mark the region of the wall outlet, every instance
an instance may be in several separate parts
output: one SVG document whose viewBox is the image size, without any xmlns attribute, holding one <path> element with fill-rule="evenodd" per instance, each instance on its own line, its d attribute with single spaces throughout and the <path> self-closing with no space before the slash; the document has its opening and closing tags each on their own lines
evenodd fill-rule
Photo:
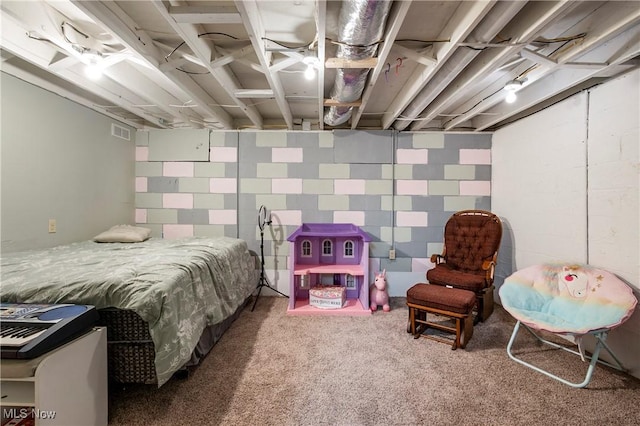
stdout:
<svg viewBox="0 0 640 426">
<path fill-rule="evenodd" d="M 54 219 L 49 219 L 48 224 L 48 232 L 51 233 L 56 233 L 57 231 L 57 227 L 56 220 Z"/>
<path fill-rule="evenodd" d="M 395 260 L 396 258 L 396 253 L 395 249 L 390 249 L 389 252 L 389 259 L 391 260 Z"/>
</svg>

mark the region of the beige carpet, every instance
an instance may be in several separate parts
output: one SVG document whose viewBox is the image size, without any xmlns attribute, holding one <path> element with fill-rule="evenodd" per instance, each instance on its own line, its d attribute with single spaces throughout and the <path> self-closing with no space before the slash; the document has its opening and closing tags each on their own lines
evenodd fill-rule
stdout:
<svg viewBox="0 0 640 426">
<path fill-rule="evenodd" d="M 466 350 L 451 351 L 450 346 L 427 339 L 414 340 L 406 331 L 407 310 L 403 298 L 393 298 L 391 313 L 376 312 L 370 317 L 294 317 L 286 315 L 286 298 L 261 297 L 253 313 L 248 306 L 200 366 L 186 379 L 174 378 L 159 389 L 149 386 L 112 386 L 110 394 L 110 424 L 179 425 L 563 425 L 625 425 L 640 424 L 640 380 L 599 365 L 587 389 L 573 389 L 510 360 L 505 349 L 515 321 L 498 306 L 487 322 L 478 325 Z M 542 363 L 574 381 L 582 381 L 587 364 L 565 351 L 542 348 L 526 333 L 521 333 L 514 349 L 525 354 L 529 361 Z"/>
</svg>

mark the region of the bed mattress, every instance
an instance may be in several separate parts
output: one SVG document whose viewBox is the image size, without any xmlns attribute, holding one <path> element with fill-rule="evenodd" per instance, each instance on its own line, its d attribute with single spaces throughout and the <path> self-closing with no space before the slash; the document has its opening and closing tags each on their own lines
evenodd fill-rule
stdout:
<svg viewBox="0 0 640 426">
<path fill-rule="evenodd" d="M 149 331 L 155 347 L 155 367 L 159 386 L 188 361 L 205 327 L 219 323 L 234 313 L 255 289 L 257 280 L 254 257 L 250 254 L 245 241 L 226 237 L 193 237 L 173 240 L 151 239 L 141 243 L 99 243 L 87 241 L 48 249 L 6 254 L 1 259 L 0 301 L 16 303 L 72 303 L 94 305 L 97 309 L 110 308 L 130 310 L 139 315 L 149 326 Z"/>
</svg>

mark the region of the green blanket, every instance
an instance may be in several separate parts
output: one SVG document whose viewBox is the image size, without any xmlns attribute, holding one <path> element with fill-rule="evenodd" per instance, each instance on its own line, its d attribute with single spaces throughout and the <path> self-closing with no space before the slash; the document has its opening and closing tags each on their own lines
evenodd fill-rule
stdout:
<svg viewBox="0 0 640 426">
<path fill-rule="evenodd" d="M 110 307 L 133 310 L 147 323 L 155 346 L 155 365 L 159 386 L 166 382 L 172 374 L 189 360 L 205 326 L 219 323 L 234 312 L 256 288 L 257 278 L 254 258 L 250 255 L 245 241 L 226 237 L 214 238 L 195 237 L 175 240 L 151 239 L 141 243 L 97 243 L 88 241 L 42 250 L 6 254 L 1 259 L 0 301 L 11 303 L 69 303 L 94 305 L 98 309 Z"/>
</svg>

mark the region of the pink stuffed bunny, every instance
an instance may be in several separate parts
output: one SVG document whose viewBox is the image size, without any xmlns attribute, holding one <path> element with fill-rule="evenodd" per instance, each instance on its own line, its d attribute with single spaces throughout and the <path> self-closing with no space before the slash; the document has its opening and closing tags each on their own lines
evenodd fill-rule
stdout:
<svg viewBox="0 0 640 426">
<path fill-rule="evenodd" d="M 373 284 L 370 289 L 370 307 L 371 311 L 376 311 L 378 305 L 381 305 L 384 312 L 390 312 L 389 297 L 387 289 L 386 273 L 386 269 L 377 274 Z"/>
</svg>

